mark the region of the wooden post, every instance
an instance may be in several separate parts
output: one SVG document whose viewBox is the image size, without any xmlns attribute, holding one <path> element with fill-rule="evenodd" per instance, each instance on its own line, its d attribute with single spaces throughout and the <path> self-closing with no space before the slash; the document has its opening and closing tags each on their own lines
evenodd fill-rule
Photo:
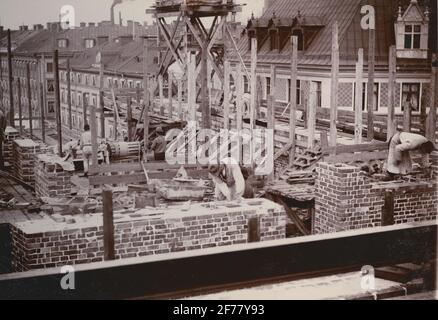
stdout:
<svg viewBox="0 0 438 320">
<path fill-rule="evenodd" d="M 89 124 L 88 117 L 88 104 L 87 93 L 83 93 L 82 95 L 83 109 L 83 119 L 84 127 L 87 124 Z"/>
<path fill-rule="evenodd" d="M 413 106 L 411 104 L 408 100 L 404 105 L 404 112 L 403 127 L 403 131 L 406 132 L 410 132 L 411 130 L 411 115 L 412 111 L 411 107 Z"/>
<path fill-rule="evenodd" d="M 339 77 L 339 33 L 338 22 L 336 21 L 333 26 L 332 35 L 332 65 L 331 88 L 331 98 L 330 121 L 330 146 L 336 147 L 337 143 L 337 120 L 338 110 L 337 112 L 338 104 L 338 99 Z"/>
<path fill-rule="evenodd" d="M 72 117 L 72 113 L 71 94 L 71 70 L 70 59 L 67 59 L 66 81 L 67 83 L 67 97 L 68 115 L 68 119 L 69 129 L 72 130 L 73 128 Z"/>
<path fill-rule="evenodd" d="M 374 96 L 375 74 L 375 29 L 369 28 L 369 36 L 368 69 L 368 81 L 367 104 L 368 108 L 367 117 L 367 137 L 370 141 L 374 139 Z"/>
<path fill-rule="evenodd" d="M 173 74 L 172 72 L 168 72 L 168 107 L 169 119 L 172 120 L 173 118 L 173 77 L 174 79 Z"/>
<path fill-rule="evenodd" d="M 430 108 L 429 114 L 427 122 L 427 138 L 431 141 L 435 143 L 436 141 L 436 130 L 438 103 L 438 97 L 437 99 L 438 93 L 437 94 L 438 86 L 438 54 L 436 53 L 432 55 L 432 64 L 431 85 Z"/>
<path fill-rule="evenodd" d="M 201 101 L 202 119 L 203 129 L 211 129 L 211 114 L 209 98 L 208 89 L 209 84 L 208 61 L 208 45 L 209 44 L 205 43 L 202 49 L 201 56 Z"/>
<path fill-rule="evenodd" d="M 149 67 L 148 63 L 149 53 L 149 49 L 147 39 L 144 43 L 143 62 L 143 103 L 144 107 L 143 112 L 144 136 L 143 138 L 144 144 L 144 151 L 146 155 L 148 148 L 149 126 L 149 117 L 150 105 L 151 105 L 150 101 Z M 146 156 L 144 158 L 147 159 Z"/>
<path fill-rule="evenodd" d="M 387 140 L 389 141 L 394 135 L 396 131 L 395 122 L 395 109 L 396 99 L 395 95 L 396 87 L 396 47 L 391 45 L 389 56 L 389 83 L 388 87 L 389 91 L 388 104 L 387 133 Z"/>
<path fill-rule="evenodd" d="M 223 82 L 224 90 L 223 89 L 224 95 L 223 102 L 224 128 L 226 130 L 228 130 L 230 126 L 230 72 L 230 62 L 227 58 L 224 63 L 224 84 Z"/>
<path fill-rule="evenodd" d="M 113 200 L 113 192 L 110 190 L 103 190 L 103 218 L 104 240 L 104 257 L 105 261 L 115 260 L 115 246 L 114 235 Z"/>
<path fill-rule="evenodd" d="M 189 113 L 188 120 L 191 121 L 196 121 L 197 119 L 196 95 L 196 58 L 191 52 L 188 56 L 189 61 L 188 62 L 188 115 Z"/>
<path fill-rule="evenodd" d="M 274 97 L 271 93 L 267 98 L 267 129 L 269 130 L 273 130 L 274 134 L 274 138 L 275 136 L 275 104 Z M 273 182 L 275 179 L 275 171 L 274 169 L 270 175 L 268 175 L 268 182 Z M 275 70 L 275 65 L 271 65 L 271 80 L 272 78 L 272 66 Z M 272 79 L 271 82 L 272 84 Z"/>
<path fill-rule="evenodd" d="M 105 117 L 105 112 L 104 91 L 104 65 L 102 61 L 101 60 L 100 66 L 99 77 L 100 81 L 99 88 L 99 99 L 100 119 L 100 135 L 102 139 L 106 139 L 106 133 L 105 122 L 106 124 Z M 71 100 L 70 103 L 71 105 Z"/>
<path fill-rule="evenodd" d="M 41 61 L 40 59 L 40 74 L 38 78 L 40 81 L 39 85 L 40 91 L 40 106 L 41 126 L 41 130 L 42 140 L 45 144 L 46 141 L 45 126 L 45 110 L 46 112 L 45 105 L 45 84 L 44 86 L 45 81 L 44 62 L 43 64 L 44 59 L 44 55 Z"/>
<path fill-rule="evenodd" d="M 164 116 L 164 83 L 163 76 L 161 73 L 158 77 L 159 93 L 160 114 L 162 116 Z"/>
<path fill-rule="evenodd" d="M 182 79 L 178 79 L 177 81 L 178 87 L 178 116 L 179 120 L 183 121 L 183 88 Z"/>
<path fill-rule="evenodd" d="M 127 114 L 128 132 L 128 141 L 131 142 L 132 142 L 133 138 L 133 123 L 132 104 L 132 100 L 129 96 L 127 99 Z"/>
<path fill-rule="evenodd" d="M 291 90 L 290 95 L 291 99 L 290 104 L 289 127 L 289 139 L 292 145 L 289 154 L 289 164 L 292 166 L 295 160 L 296 138 L 296 130 L 297 120 L 296 116 L 297 110 L 297 92 L 296 85 L 297 81 L 298 65 L 298 36 L 292 36 L 291 39 L 292 52 L 291 61 Z"/>
<path fill-rule="evenodd" d="M 31 80 L 31 76 L 30 63 L 26 63 L 26 73 L 27 91 L 27 95 L 28 113 L 29 129 L 30 137 L 32 140 L 33 132 L 33 119 L 32 100 L 32 93 Z"/>
<path fill-rule="evenodd" d="M 98 164 L 98 134 L 97 121 L 96 106 L 92 105 L 90 109 L 90 125 L 91 135 L 92 155 L 92 166 L 97 168 Z"/>
<path fill-rule="evenodd" d="M 258 45 L 257 38 L 251 38 L 251 77 L 250 81 L 251 87 L 250 112 L 250 137 L 251 135 L 250 152 L 251 166 L 254 167 L 254 139 L 253 141 L 254 134 L 254 130 L 256 126 L 256 120 L 257 88 L 257 61 Z"/>
<path fill-rule="evenodd" d="M 363 125 L 363 112 L 362 108 L 363 94 L 363 49 L 361 48 L 358 53 L 358 61 L 356 65 L 356 71 L 355 94 L 355 144 L 359 144 L 362 143 Z"/>
<path fill-rule="evenodd" d="M 58 144 L 58 155 L 63 158 L 63 145 L 62 136 L 61 117 L 61 113 L 60 92 L 59 69 L 59 55 L 58 50 L 54 50 L 54 65 L 55 87 L 55 97 L 56 119 L 57 130 Z"/>
<path fill-rule="evenodd" d="M 19 77 L 16 78 L 17 92 L 17 105 L 18 109 L 19 125 L 19 129 L 20 135 L 23 135 L 23 117 L 22 102 L 21 97 L 22 93 L 21 86 L 21 78 Z"/>
<path fill-rule="evenodd" d="M 242 163 L 243 157 L 243 149 L 241 133 L 243 128 L 243 94 L 244 94 L 242 66 L 239 62 L 236 67 L 236 124 L 236 128 L 238 132 L 238 144 L 239 158 L 239 162 Z"/>
<path fill-rule="evenodd" d="M 312 81 L 310 83 L 310 94 L 308 102 L 308 148 L 310 149 L 314 149 L 315 145 L 316 122 L 316 112 L 317 98 L 316 96 L 317 86 L 316 82 Z"/>
<path fill-rule="evenodd" d="M 15 127 L 15 115 L 14 106 L 13 85 L 13 80 L 12 59 L 11 38 L 11 31 L 12 30 L 8 29 L 7 36 L 7 47 L 8 65 L 8 69 L 9 91 L 9 101 L 10 105 L 9 114 L 9 123 L 11 127 Z"/>
</svg>

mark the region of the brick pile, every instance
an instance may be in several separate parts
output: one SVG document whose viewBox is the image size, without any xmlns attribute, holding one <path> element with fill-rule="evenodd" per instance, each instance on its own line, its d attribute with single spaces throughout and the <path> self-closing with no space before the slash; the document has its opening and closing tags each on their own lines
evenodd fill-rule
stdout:
<svg viewBox="0 0 438 320">
<path fill-rule="evenodd" d="M 315 208 L 314 234 L 329 233 L 350 230 L 377 227 L 382 225 L 382 215 L 384 203 L 385 184 L 374 182 L 356 167 L 343 164 L 337 164 L 319 163 L 317 169 Z M 423 181 L 416 187 L 397 188 L 394 192 L 394 223 L 398 224 L 432 220 L 436 220 L 438 216 L 438 191 L 436 179 L 429 181 Z"/>
<path fill-rule="evenodd" d="M 13 141 L 19 138 L 19 133 L 16 129 L 11 127 L 7 127 L 5 131 L 5 138 L 3 146 L 4 156 L 4 161 L 9 163 L 10 166 L 14 163 L 13 148 Z"/>
<path fill-rule="evenodd" d="M 115 245 L 116 259 L 123 259 L 218 247 L 223 247 L 248 243 L 249 239 L 249 220 L 258 219 L 258 232 L 260 241 L 280 240 L 286 238 L 286 215 L 282 207 L 267 200 L 261 200 L 259 204 L 253 206 L 247 201 L 232 208 L 226 207 L 223 203 L 215 208 L 210 209 L 194 204 L 188 213 L 181 207 L 168 208 L 165 213 L 160 213 L 159 209 L 142 210 L 134 214 L 115 221 Z M 13 267 L 16 272 L 37 269 L 56 267 L 69 264 L 82 264 L 103 261 L 103 234 L 102 219 L 101 215 L 94 215 L 86 221 L 81 221 L 71 225 L 43 220 L 36 223 L 15 223 L 11 228 L 13 243 Z"/>
<path fill-rule="evenodd" d="M 14 173 L 17 178 L 33 186 L 34 186 L 35 182 L 35 168 L 37 155 L 41 153 L 41 149 L 40 145 L 33 141 L 29 139 L 25 139 L 21 140 L 17 140 L 13 141 L 13 145 Z"/>
<path fill-rule="evenodd" d="M 44 197 L 54 198 L 59 197 L 67 197 L 71 195 L 72 187 L 71 178 L 75 167 L 66 167 L 67 163 L 63 166 L 61 165 L 62 161 L 58 156 L 39 155 L 37 159 L 37 163 L 35 171 L 35 189 L 38 197 Z"/>
</svg>

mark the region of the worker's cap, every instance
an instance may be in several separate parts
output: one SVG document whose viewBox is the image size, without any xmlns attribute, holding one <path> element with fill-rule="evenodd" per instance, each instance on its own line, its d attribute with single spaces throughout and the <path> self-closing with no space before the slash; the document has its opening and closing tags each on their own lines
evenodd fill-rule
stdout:
<svg viewBox="0 0 438 320">
<path fill-rule="evenodd" d="M 208 171 L 209 169 L 209 173 L 216 176 L 220 173 L 221 169 L 221 166 L 219 165 L 210 165 Z"/>
<path fill-rule="evenodd" d="M 163 127 L 157 127 L 156 132 L 160 134 L 163 134 L 164 132 L 162 128 Z"/>
</svg>

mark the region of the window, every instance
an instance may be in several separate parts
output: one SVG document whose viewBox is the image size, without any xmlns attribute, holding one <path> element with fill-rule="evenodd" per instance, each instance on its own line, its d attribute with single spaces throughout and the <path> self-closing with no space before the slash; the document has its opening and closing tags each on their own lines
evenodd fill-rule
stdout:
<svg viewBox="0 0 438 320">
<path fill-rule="evenodd" d="M 95 39 L 86 39 L 85 42 L 85 48 L 93 48 L 95 45 Z"/>
<path fill-rule="evenodd" d="M 94 76 L 92 76 L 92 86 L 96 86 L 96 77 Z"/>
<path fill-rule="evenodd" d="M 51 93 L 53 93 L 55 91 L 54 88 L 54 81 L 52 80 L 47 80 L 47 91 Z"/>
<path fill-rule="evenodd" d="M 420 49 L 421 39 L 421 25 L 416 25 L 408 24 L 410 25 L 405 25 L 405 49 Z"/>
<path fill-rule="evenodd" d="M 48 113 L 50 114 L 54 114 L 55 112 L 55 102 L 53 101 L 48 101 Z"/>
<path fill-rule="evenodd" d="M 61 48 L 67 48 L 68 44 L 68 40 L 66 39 L 59 39 L 58 42 L 58 47 Z"/>
<path fill-rule="evenodd" d="M 402 111 L 404 111 L 404 107 L 407 102 L 411 102 L 411 110 L 414 112 L 419 112 L 420 110 L 420 84 L 418 83 L 403 83 L 402 88 L 402 100 L 401 105 Z"/>
<path fill-rule="evenodd" d="M 46 66 L 46 70 L 48 73 L 52 73 L 53 71 L 53 64 L 52 62 L 48 62 Z"/>
<path fill-rule="evenodd" d="M 114 84 L 114 88 L 118 88 L 118 80 L 116 79 L 114 79 L 113 86 Z"/>
<path fill-rule="evenodd" d="M 80 92 L 78 95 L 78 106 L 82 106 L 82 95 Z"/>
<path fill-rule="evenodd" d="M 250 93 L 249 82 L 248 78 L 246 77 L 248 76 L 244 76 L 244 93 Z"/>
<path fill-rule="evenodd" d="M 78 84 L 81 84 L 82 82 L 82 75 L 81 74 L 77 74 L 77 80 Z"/>
<path fill-rule="evenodd" d="M 373 98 L 373 107 L 374 111 L 378 111 L 379 107 L 379 103 L 380 89 L 379 83 L 374 83 Z"/>
<path fill-rule="evenodd" d="M 304 40 L 303 31 L 300 29 L 296 29 L 292 31 L 293 36 L 297 36 L 298 40 L 298 51 L 303 51 L 304 49 Z"/>
<path fill-rule="evenodd" d="M 267 96 L 271 95 L 271 79 L 272 78 L 268 77 L 266 79 L 266 92 Z"/>
<path fill-rule="evenodd" d="M 322 107 L 322 82 L 318 82 L 320 81 L 316 82 L 317 87 L 316 89 L 317 103 L 317 107 Z"/>
<path fill-rule="evenodd" d="M 85 77 L 85 85 L 89 85 L 89 81 L 90 83 L 89 78 L 89 77 L 87 74 Z"/>
<path fill-rule="evenodd" d="M 296 82 L 296 101 L 297 105 L 300 105 L 301 103 L 301 82 L 302 81 L 298 80 Z M 288 99 L 289 103 L 291 99 L 290 95 L 291 87 L 291 79 L 288 79 Z"/>
</svg>

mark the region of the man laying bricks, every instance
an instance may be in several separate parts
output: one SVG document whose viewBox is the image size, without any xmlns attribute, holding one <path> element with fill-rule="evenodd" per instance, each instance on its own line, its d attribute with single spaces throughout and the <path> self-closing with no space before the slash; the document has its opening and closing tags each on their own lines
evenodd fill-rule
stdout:
<svg viewBox="0 0 438 320">
<path fill-rule="evenodd" d="M 220 165 L 214 165 L 210 166 L 209 170 L 210 176 L 213 181 L 215 185 L 215 196 L 216 200 L 226 200 L 230 201 L 241 200 L 244 195 L 245 191 L 245 180 L 240 167 L 236 160 L 231 158 L 227 158 L 222 160 Z"/>
<path fill-rule="evenodd" d="M 425 170 L 430 167 L 428 155 L 434 151 L 435 147 L 433 143 L 421 135 L 404 132 L 397 132 L 392 138 L 389 143 L 389 153 L 388 157 L 387 170 L 391 178 L 393 178 L 398 175 L 409 175 L 412 171 L 412 165 L 411 152 L 416 151 L 422 155 L 422 168 Z"/>
</svg>

